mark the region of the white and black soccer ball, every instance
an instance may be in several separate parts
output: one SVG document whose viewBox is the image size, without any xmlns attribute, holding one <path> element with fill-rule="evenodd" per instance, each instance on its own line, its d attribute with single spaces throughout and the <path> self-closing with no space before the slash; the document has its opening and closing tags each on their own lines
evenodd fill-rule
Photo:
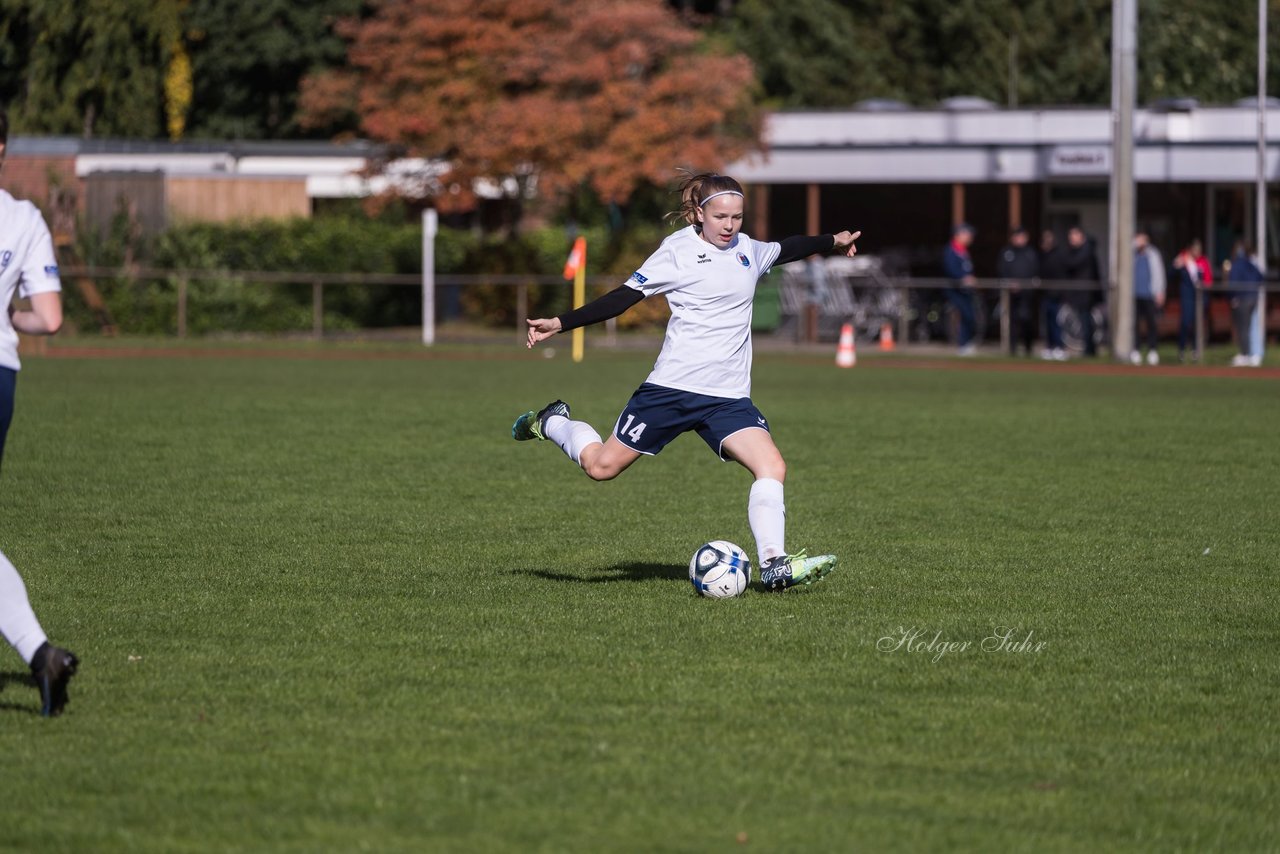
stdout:
<svg viewBox="0 0 1280 854">
<path fill-rule="evenodd" d="M 750 559 L 742 549 L 733 543 L 718 540 L 709 542 L 698 548 L 691 559 L 689 569 L 690 581 L 699 595 L 711 598 L 728 598 L 738 596 L 746 590 L 750 581 Z"/>
</svg>

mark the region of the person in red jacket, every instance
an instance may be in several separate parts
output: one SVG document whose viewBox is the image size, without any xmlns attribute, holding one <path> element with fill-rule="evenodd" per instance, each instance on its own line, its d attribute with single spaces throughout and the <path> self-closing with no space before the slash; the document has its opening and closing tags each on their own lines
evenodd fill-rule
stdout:
<svg viewBox="0 0 1280 854">
<path fill-rule="evenodd" d="M 1184 250 L 1175 257 L 1173 266 L 1180 282 L 1180 319 L 1178 339 L 1179 361 L 1185 361 L 1185 355 L 1189 342 L 1195 359 L 1195 321 L 1196 301 L 1200 300 L 1203 306 L 1207 323 L 1209 307 L 1209 294 L 1207 289 L 1212 287 L 1213 281 L 1210 265 L 1203 254 L 1202 244 L 1199 239 L 1193 239 Z"/>
</svg>

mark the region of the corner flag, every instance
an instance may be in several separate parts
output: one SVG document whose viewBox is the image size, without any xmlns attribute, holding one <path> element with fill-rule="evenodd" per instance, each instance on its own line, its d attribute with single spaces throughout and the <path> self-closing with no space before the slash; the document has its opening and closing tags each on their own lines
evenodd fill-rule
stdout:
<svg viewBox="0 0 1280 854">
<path fill-rule="evenodd" d="M 585 270 L 586 258 L 586 244 L 585 237 L 579 236 L 574 243 L 565 265 L 563 275 L 566 280 L 574 280 L 579 270 Z"/>
<path fill-rule="evenodd" d="M 582 236 L 578 236 L 575 241 L 564 268 L 563 275 L 566 280 L 572 279 L 574 283 L 573 296 L 573 309 L 581 308 L 585 301 L 586 239 Z M 572 358 L 575 363 L 582 361 L 584 346 L 584 330 L 580 327 L 572 331 Z"/>
</svg>

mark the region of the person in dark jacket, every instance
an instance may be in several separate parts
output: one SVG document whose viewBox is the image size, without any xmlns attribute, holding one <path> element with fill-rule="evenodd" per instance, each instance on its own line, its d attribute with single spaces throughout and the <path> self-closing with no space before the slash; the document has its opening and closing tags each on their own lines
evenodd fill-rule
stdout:
<svg viewBox="0 0 1280 854">
<path fill-rule="evenodd" d="M 1042 304 L 1046 333 L 1046 346 L 1041 353 L 1041 358 L 1047 360 L 1065 360 L 1067 356 L 1063 341 L 1059 317 L 1062 299 L 1062 291 L 1055 285 L 1066 278 L 1065 263 L 1065 251 L 1057 242 L 1056 236 L 1052 230 L 1047 229 L 1042 232 L 1039 251 L 1040 275 L 1041 282 L 1049 284 L 1043 292 Z"/>
<path fill-rule="evenodd" d="M 1022 344 L 1026 355 L 1030 357 L 1038 325 L 1036 318 L 1035 302 L 1040 270 L 1040 260 L 1037 252 L 1029 243 L 1029 234 L 1025 228 L 1016 227 L 1011 232 L 1008 244 L 1002 249 L 997 261 L 996 269 L 1004 287 L 1011 289 L 1010 316 L 1011 326 L 1010 355 L 1017 355 L 1018 345 Z"/>
<path fill-rule="evenodd" d="M 1193 361 L 1199 355 L 1196 349 L 1196 304 L 1198 299 L 1204 312 L 1206 330 L 1208 335 L 1210 289 L 1213 284 L 1212 270 L 1204 254 L 1200 239 L 1192 239 L 1185 249 L 1175 257 L 1173 263 L 1180 285 L 1180 317 L 1178 341 L 1179 361 L 1184 363 L 1188 347 L 1192 352 Z"/>
<path fill-rule="evenodd" d="M 973 238 L 973 228 L 966 224 L 959 224 L 952 230 L 952 238 L 943 254 L 944 275 L 951 281 L 946 293 L 947 301 L 959 317 L 958 354 L 964 356 L 972 355 L 976 349 L 974 341 L 976 325 L 974 301 L 974 287 L 976 280 L 968 250 Z"/>
<path fill-rule="evenodd" d="M 1093 306 L 1101 300 L 1101 294 L 1097 287 L 1100 277 L 1098 260 L 1092 241 L 1080 227 L 1072 227 L 1069 231 L 1064 267 L 1065 279 L 1079 283 L 1076 287 L 1068 292 L 1067 300 L 1079 317 L 1084 356 L 1096 357 L 1095 326 L 1092 313 Z M 1082 287 L 1087 283 L 1093 283 L 1094 288 Z"/>
<path fill-rule="evenodd" d="M 1259 287 L 1264 280 L 1264 276 L 1252 256 L 1249 245 L 1246 241 L 1240 240 L 1235 243 L 1228 265 L 1227 281 L 1232 317 L 1239 353 L 1232 360 L 1232 366 L 1258 367 L 1261 363 L 1261 348 L 1253 345 L 1253 316 L 1258 304 Z"/>
</svg>

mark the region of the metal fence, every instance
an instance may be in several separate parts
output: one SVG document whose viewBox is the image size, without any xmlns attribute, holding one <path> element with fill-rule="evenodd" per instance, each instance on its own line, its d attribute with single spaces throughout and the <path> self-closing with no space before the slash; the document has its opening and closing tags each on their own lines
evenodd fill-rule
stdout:
<svg viewBox="0 0 1280 854">
<path fill-rule="evenodd" d="M 64 267 L 60 273 L 65 280 L 92 283 L 107 282 L 172 282 L 176 292 L 175 325 L 177 337 L 186 337 L 188 333 L 192 286 L 202 282 L 227 282 L 268 286 L 303 285 L 311 287 L 311 335 L 318 339 L 325 335 L 325 290 L 337 287 L 361 287 L 382 286 L 422 288 L 422 276 L 416 274 L 327 273 L 225 270 L 195 270 L 140 268 L 109 269 L 88 267 Z M 452 287 L 497 286 L 511 288 L 517 319 L 527 316 L 530 288 L 536 286 L 567 287 L 571 284 L 556 276 L 510 275 L 436 275 L 435 280 L 436 289 Z M 596 276 L 587 279 L 588 286 L 605 286 L 618 283 L 614 277 Z M 525 325 L 520 321 L 518 328 L 523 330 Z"/>
<path fill-rule="evenodd" d="M 945 295 L 957 286 L 948 278 L 885 275 L 871 263 L 856 263 L 862 259 L 837 258 L 815 266 L 796 264 L 781 268 L 780 303 L 786 320 L 782 331 L 800 341 L 835 340 L 840 325 L 851 323 L 862 340 L 875 340 L 891 329 L 897 341 L 952 340 L 952 319 Z M 1090 280 L 1013 280 L 980 277 L 968 290 L 974 305 L 978 341 L 998 339 L 1002 352 L 1011 351 L 1015 302 L 1020 294 L 1028 298 L 1022 309 L 1030 309 L 1029 322 L 1036 338 L 1042 340 L 1043 303 L 1051 299 L 1070 349 L 1086 349 L 1082 336 L 1091 328 L 1096 332 L 1095 346 L 1110 346 L 1109 306 L 1116 292 L 1115 283 Z M 1195 299 L 1191 347 L 1198 358 L 1206 347 L 1209 329 L 1204 299 Z M 1268 331 L 1280 330 L 1280 301 L 1270 296 L 1266 301 L 1269 316 Z M 1196 288 L 1196 292 L 1221 301 L 1231 287 L 1227 282 L 1211 288 Z M 1165 306 L 1178 305 L 1179 287 L 1171 282 Z M 1268 294 L 1280 294 L 1280 283 L 1270 282 L 1260 288 Z M 1176 329 L 1177 317 L 1165 321 Z M 1087 311 L 1092 315 L 1087 322 L 1080 315 Z"/>
<path fill-rule="evenodd" d="M 949 340 L 951 322 L 943 294 L 954 285 L 949 279 L 887 275 L 872 264 L 819 273 L 799 264 L 788 266 L 761 281 L 757 300 L 776 298 L 778 322 L 770 331 L 801 344 L 835 339 L 842 324 L 852 322 L 863 340 L 874 340 L 890 329 L 899 343 Z M 102 282 L 171 282 L 176 292 L 174 327 L 179 338 L 188 336 L 191 290 L 201 282 L 230 282 L 265 286 L 304 285 L 311 289 L 311 336 L 319 340 L 325 336 L 325 294 L 331 288 L 385 286 L 422 288 L 420 274 L 314 273 L 302 272 L 71 267 L 62 269 L 64 279 L 82 283 Z M 1073 296 L 1100 295 L 1103 301 L 1114 288 L 1097 281 L 1035 281 L 1031 284 L 997 279 L 979 279 L 972 289 L 979 321 L 979 340 L 993 340 L 996 327 L 1001 348 L 1008 352 L 1011 343 L 1013 300 L 1018 293 L 1053 297 L 1070 304 Z M 437 275 L 435 288 L 495 286 L 511 289 L 517 335 L 523 339 L 531 286 L 570 287 L 560 276 L 510 275 Z M 1197 300 L 1196 351 L 1204 349 L 1207 325 L 1202 300 Z M 588 287 L 609 288 L 619 284 L 619 276 L 589 276 Z M 1280 284 L 1268 283 L 1264 289 L 1271 294 L 1280 293 Z M 1280 308 L 1280 300 L 1268 298 L 1271 308 Z"/>
</svg>

